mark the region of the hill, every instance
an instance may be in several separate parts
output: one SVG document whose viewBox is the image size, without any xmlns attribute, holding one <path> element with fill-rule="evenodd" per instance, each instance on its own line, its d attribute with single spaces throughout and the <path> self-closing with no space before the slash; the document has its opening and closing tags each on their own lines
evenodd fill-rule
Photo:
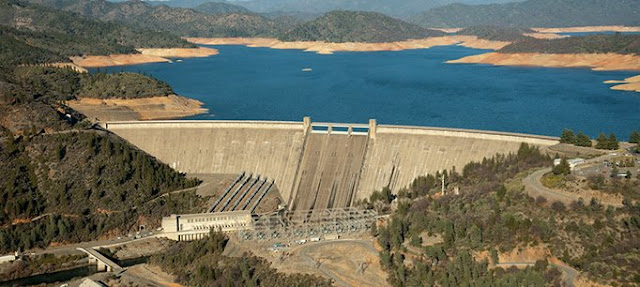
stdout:
<svg viewBox="0 0 640 287">
<path fill-rule="evenodd" d="M 89 54 L 100 55 L 115 53 L 137 53 L 135 47 L 153 47 L 157 48 L 174 47 L 194 47 L 194 45 L 170 34 L 156 32 L 140 29 L 117 23 L 106 23 L 67 12 L 51 10 L 41 6 L 6 0 L 0 0 L 0 45 L 3 49 L 0 56 L 3 60 L 0 65 L 7 65 L 31 63 L 41 63 L 67 61 L 69 56 L 77 56 Z"/>
<path fill-rule="evenodd" d="M 498 51 L 504 53 L 535 53 L 558 54 L 600 53 L 633 54 L 640 55 L 640 35 L 625 35 L 617 34 L 615 35 L 596 35 L 548 40 L 536 39 L 531 38 L 511 44 Z"/>
<path fill-rule="evenodd" d="M 285 41 L 313 41 L 338 42 L 369 42 L 376 43 L 400 41 L 411 39 L 418 39 L 436 36 L 441 36 L 446 34 L 442 32 L 426 29 L 378 13 L 370 12 L 340 11 L 335 11 L 326 14 L 314 20 L 298 26 L 287 32 L 282 34 L 279 39 Z"/>
<path fill-rule="evenodd" d="M 336 10 L 368 11 L 381 13 L 395 17 L 404 18 L 411 16 L 418 12 L 425 11 L 432 8 L 452 3 L 481 4 L 484 3 L 500 3 L 511 2 L 511 0 L 400 0 L 396 1 L 364 0 L 355 1 L 351 0 L 307 0 L 303 1 L 295 0 L 251 0 L 247 1 L 240 1 L 234 2 L 234 4 L 241 5 L 253 11 L 261 13 L 268 13 L 278 11 L 292 12 L 294 11 L 301 12 L 324 13 Z"/>
<path fill-rule="evenodd" d="M 78 13 L 82 15 L 97 18 L 104 21 L 116 21 L 139 27 L 156 31 L 160 31 L 174 35 L 197 37 L 243 37 L 275 35 L 278 29 L 274 21 L 260 15 L 247 13 L 204 14 L 191 9 L 170 7 L 164 5 L 154 6 L 138 0 L 115 3 L 102 0 L 65 0 L 61 1 L 51 0 L 30 0 L 30 1 L 53 8 Z"/>
<path fill-rule="evenodd" d="M 575 282 L 561 282 L 561 269 L 602 284 L 616 286 L 635 285 L 640 275 L 637 266 L 640 232 L 640 204 L 627 198 L 621 207 L 606 206 L 594 199 L 586 202 L 581 199 L 568 205 L 542 197 L 532 198 L 525 190 L 522 180 L 532 168 L 551 165 L 551 158 L 536 149 L 523 144 L 517 154 L 501 155 L 466 165 L 461 173 L 445 171 L 443 176 L 447 178 L 446 195 L 440 195 L 439 173 L 417 178 L 409 188 L 399 192 L 395 201 L 397 205 L 387 223 L 372 231 L 378 239 L 381 263 L 389 274 L 388 282 L 394 286 L 564 286 Z M 606 179 L 601 175 L 582 179 L 591 183 L 604 182 L 618 192 L 637 189 L 638 180 Z M 368 206 L 380 206 L 391 202 L 391 198 L 374 193 Z M 510 267 L 510 263 L 529 261 L 531 266 Z M 583 286 L 598 286 L 584 281 Z M 411 258 L 411 264 L 406 264 L 405 258 Z"/>
<path fill-rule="evenodd" d="M 519 41 L 530 38 L 523 34 L 530 33 L 534 33 L 534 31 L 530 29 L 524 28 L 507 27 L 491 26 L 474 26 L 463 29 L 456 33 L 459 35 L 467 35 L 476 36 L 481 39 L 484 39 L 494 41 L 508 41 L 510 42 Z"/>
<path fill-rule="evenodd" d="M 479 25 L 510 26 L 521 27 L 558 27 L 581 26 L 614 25 L 622 25 L 635 26 L 640 25 L 640 17 L 637 0 L 526 0 L 528 1 L 502 4 L 476 5 L 454 4 L 434 8 L 412 18 L 411 22 L 415 23 L 424 27 L 465 27 Z"/>
<path fill-rule="evenodd" d="M 193 8 L 196 11 L 206 14 L 218 14 L 239 13 L 251 13 L 250 10 L 241 6 L 231 4 L 223 2 L 208 2 L 199 5 Z"/>
</svg>

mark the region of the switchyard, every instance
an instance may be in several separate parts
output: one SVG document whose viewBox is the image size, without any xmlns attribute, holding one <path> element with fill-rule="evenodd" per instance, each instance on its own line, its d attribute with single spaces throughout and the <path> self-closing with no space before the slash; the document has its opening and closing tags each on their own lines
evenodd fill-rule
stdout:
<svg viewBox="0 0 640 287">
<path fill-rule="evenodd" d="M 287 240 L 292 240 L 308 238 L 338 238 L 341 236 L 351 236 L 367 232 L 376 219 L 379 214 L 374 210 L 363 210 L 355 208 L 336 208 L 332 209 L 311 210 L 281 211 L 254 216 L 253 229 L 240 230 L 236 233 L 241 240 L 266 240 L 270 239 Z"/>
</svg>

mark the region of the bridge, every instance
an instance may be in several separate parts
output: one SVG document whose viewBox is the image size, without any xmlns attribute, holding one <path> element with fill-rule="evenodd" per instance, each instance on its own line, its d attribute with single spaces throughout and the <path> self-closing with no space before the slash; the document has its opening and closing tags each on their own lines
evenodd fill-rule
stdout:
<svg viewBox="0 0 640 287">
<path fill-rule="evenodd" d="M 100 253 L 96 249 L 90 248 L 79 247 L 75 249 L 82 252 L 87 254 L 89 258 L 89 263 L 96 263 L 98 271 L 115 272 L 119 272 L 125 269 L 119 266 L 119 265 Z"/>
<path fill-rule="evenodd" d="M 354 206 L 356 201 L 369 197 L 373 191 L 388 187 L 395 192 L 410 185 L 415 178 L 438 171 L 456 169 L 460 171 L 467 163 L 491 157 L 498 153 L 516 152 L 522 142 L 544 148 L 558 143 L 558 138 L 523 134 L 486 131 L 407 126 L 378 125 L 376 120 L 370 120 L 368 124 L 330 123 L 316 123 L 306 116 L 302 122 L 262 121 L 145 121 L 101 123 L 105 129 L 118 135 L 180 172 L 204 174 L 243 174 L 225 193 L 227 197 L 211 207 L 211 211 L 222 211 L 243 209 L 247 199 L 259 198 L 260 193 L 255 192 L 266 178 L 273 183 L 290 210 L 332 209 Z"/>
</svg>

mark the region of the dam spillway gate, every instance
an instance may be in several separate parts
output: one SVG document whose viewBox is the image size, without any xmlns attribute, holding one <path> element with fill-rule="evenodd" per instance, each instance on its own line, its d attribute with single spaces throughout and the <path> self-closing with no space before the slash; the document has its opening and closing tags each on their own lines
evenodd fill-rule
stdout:
<svg viewBox="0 0 640 287">
<path fill-rule="evenodd" d="M 180 172 L 198 174 L 240 174 L 245 172 L 245 178 L 240 179 L 210 211 L 249 210 L 269 185 L 278 190 L 282 199 L 290 211 L 335 209 L 353 207 L 357 201 L 368 197 L 373 191 L 388 187 L 395 192 L 411 183 L 416 177 L 455 167 L 460 169 L 470 162 L 493 156 L 498 153 L 516 152 L 522 142 L 544 148 L 558 143 L 558 138 L 512 133 L 424 127 L 380 125 L 373 119 L 367 124 L 314 123 L 306 116 L 302 122 L 244 121 L 145 121 L 101 123 L 105 129 L 116 134 Z"/>
</svg>

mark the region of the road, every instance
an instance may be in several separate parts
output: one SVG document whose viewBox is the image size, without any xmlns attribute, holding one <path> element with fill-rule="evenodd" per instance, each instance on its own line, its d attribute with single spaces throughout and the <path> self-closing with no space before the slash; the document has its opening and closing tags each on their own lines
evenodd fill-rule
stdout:
<svg viewBox="0 0 640 287">
<path fill-rule="evenodd" d="M 78 254 L 82 253 L 76 249 L 79 248 L 97 248 L 107 246 L 118 245 L 155 238 L 150 232 L 146 232 L 136 236 L 130 236 L 112 239 L 100 240 L 84 242 L 55 247 L 47 248 L 43 250 L 36 250 L 29 252 L 23 252 L 26 254 L 40 255 L 45 254 L 66 255 L 73 254 Z"/>
<path fill-rule="evenodd" d="M 544 174 L 551 172 L 553 168 L 544 168 L 535 171 L 523 180 L 527 193 L 533 197 L 541 196 L 545 197 L 549 201 L 559 201 L 567 205 L 582 198 L 587 202 L 591 201 L 592 196 L 586 195 L 581 195 L 549 189 L 542 184 L 541 180 Z M 590 167 L 594 165 L 599 164 L 605 160 L 608 160 L 616 156 L 610 153 L 592 159 L 586 160 L 575 168 L 577 170 Z M 621 202 L 604 201 L 600 200 L 602 204 L 611 205 L 617 207 L 622 206 Z"/>
<path fill-rule="evenodd" d="M 566 205 L 570 204 L 574 201 L 578 201 L 580 197 L 576 195 L 571 194 L 557 191 L 550 189 L 546 187 L 541 183 L 541 179 L 543 175 L 552 171 L 552 168 L 546 168 L 535 171 L 524 179 L 523 182 L 525 186 L 525 191 L 533 197 L 541 196 L 545 198 L 549 201 L 560 201 Z"/>
</svg>

